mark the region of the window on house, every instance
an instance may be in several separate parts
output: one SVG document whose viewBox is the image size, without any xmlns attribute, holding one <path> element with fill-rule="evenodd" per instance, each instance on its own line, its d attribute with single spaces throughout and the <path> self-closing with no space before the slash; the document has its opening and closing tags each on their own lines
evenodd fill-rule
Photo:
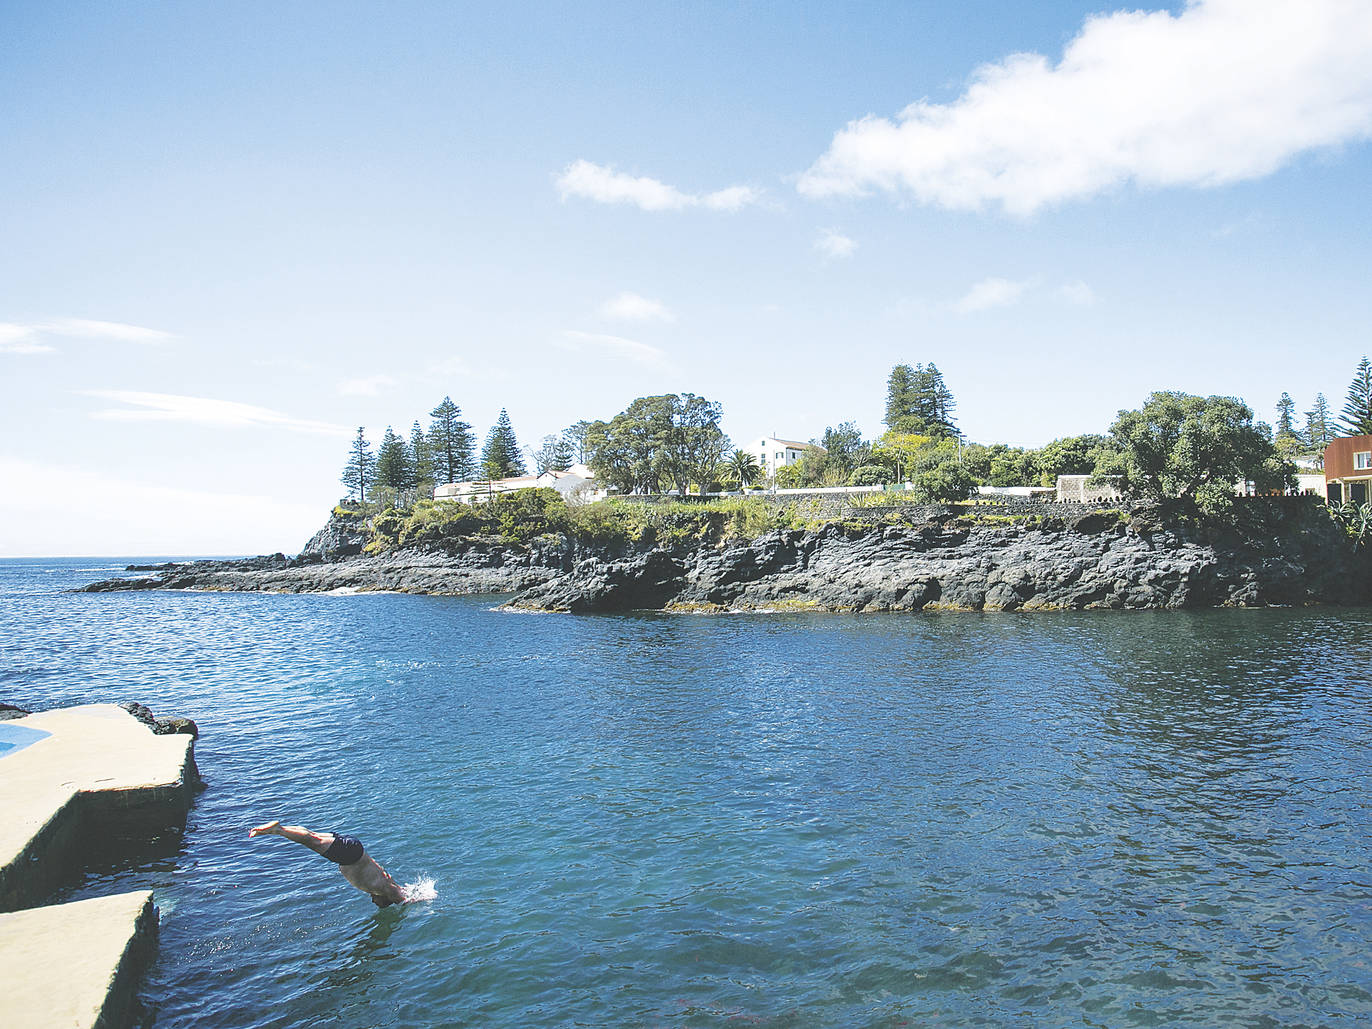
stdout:
<svg viewBox="0 0 1372 1029">
<path fill-rule="evenodd" d="M 1354 467 L 1358 470 L 1364 470 L 1372 468 L 1372 452 L 1356 452 L 1354 455 Z"/>
</svg>

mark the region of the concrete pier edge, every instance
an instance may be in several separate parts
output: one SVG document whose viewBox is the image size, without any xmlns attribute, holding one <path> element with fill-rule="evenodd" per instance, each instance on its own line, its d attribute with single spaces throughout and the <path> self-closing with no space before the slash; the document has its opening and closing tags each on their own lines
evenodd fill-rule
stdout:
<svg viewBox="0 0 1372 1029">
<path fill-rule="evenodd" d="M 158 913 L 149 890 L 33 908 L 81 871 L 101 841 L 182 828 L 200 780 L 190 735 L 157 735 L 116 705 L 99 704 L 35 713 L 16 722 L 49 734 L 0 760 L 0 808 L 8 816 L 0 822 L 0 1024 L 7 1029 L 54 1029 L 58 1026 L 118 1029 L 126 1024 L 137 985 L 156 952 Z M 66 1001 L 81 998 L 76 1009 Z"/>
</svg>

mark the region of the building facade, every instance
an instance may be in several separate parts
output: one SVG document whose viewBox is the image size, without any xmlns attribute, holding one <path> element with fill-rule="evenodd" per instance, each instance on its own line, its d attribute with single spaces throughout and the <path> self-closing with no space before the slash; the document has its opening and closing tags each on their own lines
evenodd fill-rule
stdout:
<svg viewBox="0 0 1372 1029">
<path fill-rule="evenodd" d="M 778 469 L 798 463 L 807 449 L 823 451 L 826 449 L 816 444 L 770 437 L 764 437 L 751 444 L 747 451 L 756 459 L 759 468 L 767 479 L 774 478 Z"/>
<path fill-rule="evenodd" d="M 1351 502 L 1362 505 L 1372 500 L 1372 491 L 1369 487 L 1372 482 L 1372 434 L 1334 439 L 1324 453 L 1324 473 L 1326 496 L 1331 505 Z"/>
<path fill-rule="evenodd" d="M 440 485 L 434 488 L 434 500 L 453 501 L 470 504 L 484 503 L 493 495 L 531 488 L 553 488 L 569 503 L 586 502 L 605 497 L 604 491 L 595 489 L 593 473 L 584 465 L 574 465 L 566 471 L 546 471 L 536 476 L 522 476 L 490 481 L 467 481 Z"/>
</svg>

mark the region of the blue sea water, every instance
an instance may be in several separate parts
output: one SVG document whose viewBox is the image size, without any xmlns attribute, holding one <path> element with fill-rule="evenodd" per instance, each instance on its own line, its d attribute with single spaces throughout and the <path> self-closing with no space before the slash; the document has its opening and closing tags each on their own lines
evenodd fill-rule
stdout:
<svg viewBox="0 0 1372 1029">
<path fill-rule="evenodd" d="M 1011 615 L 540 616 L 497 612 L 495 598 L 63 592 L 120 570 L 123 560 L 0 561 L 0 700 L 32 707 L 129 699 L 199 722 L 198 763 L 209 784 L 180 834 L 101 860 L 60 900 L 151 886 L 162 914 L 161 952 L 140 993 L 145 1024 L 160 1027 L 433 1026 L 1360 1025 L 1372 1019 L 1372 676 L 1362 655 L 1372 612 L 1346 609 Z M 247 839 L 249 826 L 274 818 L 357 834 L 399 880 L 435 879 L 436 899 L 379 912 L 319 857 L 279 839 Z"/>
</svg>

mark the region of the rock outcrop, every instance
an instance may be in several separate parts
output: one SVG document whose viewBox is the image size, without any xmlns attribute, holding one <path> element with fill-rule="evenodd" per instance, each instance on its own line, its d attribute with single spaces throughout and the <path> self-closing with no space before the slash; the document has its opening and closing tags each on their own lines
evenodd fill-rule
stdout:
<svg viewBox="0 0 1372 1029">
<path fill-rule="evenodd" d="M 335 509 L 326 523 L 305 545 L 300 557 L 329 561 L 360 555 L 368 539 L 368 532 L 365 519 L 359 515 L 351 514 Z"/>
<path fill-rule="evenodd" d="M 1126 609 L 1362 603 L 1369 601 L 1367 562 L 1326 516 L 1306 517 L 1299 512 L 1262 535 L 1162 527 L 1143 512 L 1134 520 L 1103 512 L 1071 520 L 1047 518 L 1036 524 L 968 524 L 943 518 L 920 525 L 827 526 L 816 531 L 780 530 L 713 549 L 655 549 L 610 560 L 583 558 L 570 573 L 527 589 L 509 603 L 514 608 L 570 612 L 603 612 L 645 608 L 711 611 L 790 608 L 849 611 Z"/>
<path fill-rule="evenodd" d="M 235 560 L 175 563 L 154 567 L 152 575 L 100 581 L 81 588 L 82 592 L 164 589 L 291 593 L 386 591 L 448 595 L 484 593 L 513 593 L 549 579 L 571 566 L 573 546 L 561 541 L 539 541 L 526 545 L 511 545 L 494 538 L 476 538 L 456 550 L 400 550 L 377 555 L 354 555 L 326 561 L 308 553 L 296 558 L 275 556 Z"/>
<path fill-rule="evenodd" d="M 1044 506 L 1041 513 L 996 514 L 983 509 L 933 505 L 884 515 L 885 521 L 837 520 L 813 530 L 779 529 L 754 538 L 712 542 L 596 546 L 553 535 L 516 545 L 491 536 L 451 540 L 436 548 L 395 550 L 376 555 L 322 556 L 350 546 L 338 526 L 315 535 L 319 548 L 292 559 L 279 554 L 236 561 L 205 561 L 154 566 L 147 575 L 93 583 L 85 591 L 172 589 L 299 593 L 389 591 L 434 594 L 515 593 L 511 608 L 584 613 L 660 609 L 709 611 L 790 608 L 851 611 L 1121 609 L 1366 603 L 1372 600 L 1372 564 L 1365 550 L 1355 548 L 1321 505 L 1301 497 L 1245 504 L 1225 523 L 1199 523 L 1140 507 L 1129 512 Z"/>
</svg>

